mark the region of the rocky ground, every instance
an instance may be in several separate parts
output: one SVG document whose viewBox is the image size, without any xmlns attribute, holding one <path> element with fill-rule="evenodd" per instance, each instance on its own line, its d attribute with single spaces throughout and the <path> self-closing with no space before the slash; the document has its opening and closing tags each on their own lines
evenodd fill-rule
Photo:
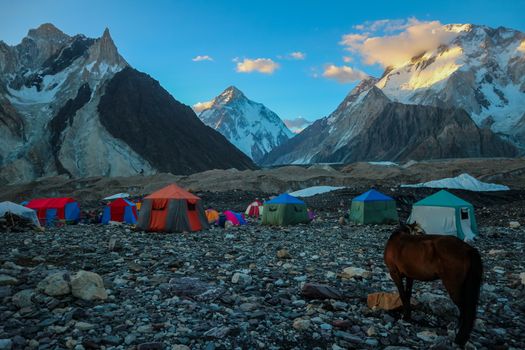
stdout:
<svg viewBox="0 0 525 350">
<path fill-rule="evenodd" d="M 389 278 L 382 257 L 384 245 L 393 227 L 338 225 L 339 214 L 336 208 L 330 212 L 322 212 L 318 221 L 308 225 L 285 228 L 270 228 L 254 223 L 241 228 L 217 229 L 192 234 L 150 234 L 132 231 L 129 227 L 80 225 L 51 229 L 42 234 L 34 232 L 3 234 L 0 255 L 0 349 L 111 349 L 300 349 L 387 348 L 452 349 L 457 313 L 440 282 L 416 282 L 414 288 L 417 303 L 411 323 L 401 320 L 397 311 L 372 310 L 367 305 L 368 293 L 396 290 Z M 481 349 L 525 348 L 525 303 L 525 288 L 519 274 L 525 271 L 524 261 L 525 229 L 482 225 L 480 238 L 473 244 L 481 250 L 485 269 L 478 320 L 469 346 Z M 301 293 L 304 283 L 320 283 L 334 288 L 334 299 L 310 299 Z M 77 271 L 90 271 L 102 276 L 100 281 L 95 275 Z M 352 277 L 348 270 L 358 274 Z"/>
</svg>

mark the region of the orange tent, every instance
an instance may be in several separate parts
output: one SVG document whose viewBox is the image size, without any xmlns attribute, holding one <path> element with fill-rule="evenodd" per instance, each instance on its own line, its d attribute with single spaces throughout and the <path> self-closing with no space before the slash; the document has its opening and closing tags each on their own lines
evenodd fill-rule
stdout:
<svg viewBox="0 0 525 350">
<path fill-rule="evenodd" d="M 173 232 L 198 231 L 209 227 L 200 198 L 174 184 L 172 184 L 157 191 L 144 198 L 140 212 L 137 227 L 145 231 L 162 232 Z"/>
</svg>

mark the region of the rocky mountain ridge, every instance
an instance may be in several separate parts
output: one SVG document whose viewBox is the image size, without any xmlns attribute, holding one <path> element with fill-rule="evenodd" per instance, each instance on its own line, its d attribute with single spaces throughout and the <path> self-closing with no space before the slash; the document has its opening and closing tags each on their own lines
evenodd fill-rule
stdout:
<svg viewBox="0 0 525 350">
<path fill-rule="evenodd" d="M 422 53 L 414 57 L 410 61 L 396 67 L 387 67 L 380 78 L 368 77 L 355 87 L 331 115 L 314 123 L 293 139 L 270 152 L 261 163 L 268 165 L 325 162 L 348 162 L 360 160 L 373 160 L 394 161 L 398 160 L 467 157 L 515 156 L 524 152 L 525 130 L 525 33 L 502 27 L 495 29 L 470 25 L 446 25 L 443 29 L 451 33 L 449 41 L 439 46 L 436 50 Z"/>
<path fill-rule="evenodd" d="M 0 144 L 0 183 L 25 182 L 44 176 L 67 174 L 72 177 L 83 177 L 100 175 L 111 176 L 127 176 L 139 173 L 151 174 L 160 170 L 183 174 L 210 169 L 236 167 L 240 169 L 254 168 L 254 164 L 219 134 L 203 124 L 190 108 L 179 103 L 150 77 L 134 71 L 119 53 L 107 28 L 100 38 L 88 38 L 83 35 L 68 36 L 51 24 L 45 24 L 36 29 L 32 29 L 19 45 L 11 46 L 0 41 L 0 135 L 4 141 Z M 116 106 L 122 106 L 112 93 L 118 91 L 118 97 L 135 96 L 137 100 L 132 102 L 138 110 L 148 110 L 149 131 L 157 130 L 153 136 L 136 127 L 137 120 L 132 118 L 129 109 L 119 110 Z M 123 75 L 136 77 L 137 85 L 126 84 L 126 89 L 107 90 L 115 84 L 112 79 Z M 211 147 L 236 155 L 228 159 L 212 158 L 205 155 Z M 181 145 L 172 142 L 173 135 L 185 134 L 184 152 L 173 152 L 173 148 L 178 149 Z M 107 112 L 109 108 L 101 108 L 99 104 L 110 99 L 115 107 L 112 111 L 105 114 L 106 118 L 101 118 L 101 112 Z M 159 116 L 159 110 L 169 108 L 173 107 L 172 111 Z M 156 110 L 148 109 L 152 102 L 161 103 Z M 155 152 L 144 152 L 138 144 L 147 145 L 144 149 L 155 149 Z M 153 86 L 155 93 L 145 89 Z M 126 136 L 115 136 L 119 131 Z M 166 149 L 165 144 L 171 144 L 171 149 Z M 190 136 L 199 134 L 199 139 Z"/>
</svg>

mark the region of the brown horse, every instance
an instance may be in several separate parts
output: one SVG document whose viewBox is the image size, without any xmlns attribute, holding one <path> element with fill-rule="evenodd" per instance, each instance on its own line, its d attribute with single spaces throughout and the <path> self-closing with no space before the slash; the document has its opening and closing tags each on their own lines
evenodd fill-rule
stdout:
<svg viewBox="0 0 525 350">
<path fill-rule="evenodd" d="M 391 276 L 399 291 L 401 300 L 403 304 L 404 318 L 410 319 L 410 304 L 413 280 L 430 281 L 441 279 L 452 300 L 459 309 L 459 329 L 454 342 L 463 347 L 466 343 L 474 326 L 483 270 L 481 258 L 478 250 L 474 248 L 455 237 L 443 235 L 435 235 L 417 234 L 424 232 L 417 223 L 409 225 L 403 225 L 394 231 L 387 242 L 384 253 L 384 259 Z M 403 279 L 406 279 L 406 286 L 403 285 Z"/>
</svg>

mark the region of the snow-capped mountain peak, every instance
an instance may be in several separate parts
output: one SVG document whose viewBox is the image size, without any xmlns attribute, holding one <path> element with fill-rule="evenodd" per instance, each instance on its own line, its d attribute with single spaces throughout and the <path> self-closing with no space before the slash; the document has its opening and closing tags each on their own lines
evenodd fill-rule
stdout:
<svg viewBox="0 0 525 350">
<path fill-rule="evenodd" d="M 293 136 L 293 134 L 285 125 L 281 119 L 277 115 L 262 104 L 252 101 L 245 96 L 243 92 L 234 86 L 230 86 L 212 100 L 208 102 L 200 103 L 194 106 L 195 111 L 200 111 L 199 117 L 204 123 L 218 131 L 222 134 L 233 144 L 243 152 L 256 161 L 260 159 L 271 150 Z"/>
<path fill-rule="evenodd" d="M 433 50 L 424 52 L 402 65 L 388 68 L 376 84 L 391 100 L 407 104 L 428 105 L 442 107 L 454 107 L 464 109 L 479 126 L 490 126 L 493 131 L 505 135 L 521 146 L 525 145 L 525 33 L 504 27 L 494 28 L 469 24 L 444 25 L 444 30 L 452 34 L 445 43 Z"/>
<path fill-rule="evenodd" d="M 229 86 L 228 88 L 223 91 L 220 95 L 216 97 L 213 101 L 214 104 L 218 104 L 224 105 L 232 101 L 239 99 L 246 99 L 245 95 L 239 89 L 234 86 Z"/>
</svg>

